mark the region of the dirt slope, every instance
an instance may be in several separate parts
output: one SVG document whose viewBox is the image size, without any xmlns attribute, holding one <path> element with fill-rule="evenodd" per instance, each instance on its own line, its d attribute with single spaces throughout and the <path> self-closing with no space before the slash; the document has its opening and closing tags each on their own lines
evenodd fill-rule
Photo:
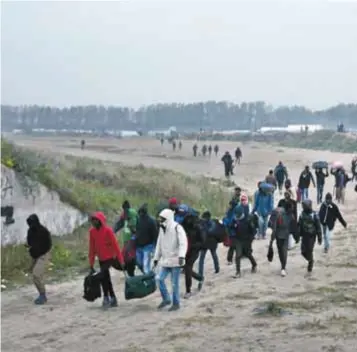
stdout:
<svg viewBox="0 0 357 352">
<path fill-rule="evenodd" d="M 287 278 L 279 277 L 279 264 L 277 258 L 270 264 L 266 261 L 267 241 L 255 241 L 254 250 L 260 271 L 254 276 L 250 274 L 248 261 L 243 262 L 243 277 L 238 280 L 231 279 L 235 269 L 225 264 L 226 248 L 220 248 L 221 274 L 213 274 L 211 259 L 207 255 L 206 274 L 206 283 L 203 290 L 188 301 L 182 301 L 182 310 L 174 313 L 157 312 L 155 308 L 161 299 L 158 292 L 148 298 L 134 302 L 125 302 L 120 295 L 120 308 L 106 311 L 99 308 L 100 302 L 89 304 L 82 300 L 82 278 L 72 282 L 49 286 L 49 303 L 43 307 L 35 307 L 31 304 L 35 293 L 32 287 L 2 294 L 2 351 L 65 351 L 78 352 L 83 350 L 107 352 L 154 351 L 170 352 L 206 350 L 211 351 L 281 351 L 288 352 L 302 349 L 306 352 L 327 351 L 355 351 L 357 324 L 357 262 L 356 258 L 357 218 L 357 197 L 349 184 L 346 204 L 341 209 L 349 225 L 347 232 L 337 225 L 331 252 L 324 256 L 321 246 L 316 248 L 316 269 L 312 279 L 304 278 L 306 265 L 297 248 L 289 252 Z M 121 161 L 134 164 L 140 162 L 149 166 L 167 167 L 190 173 L 220 177 L 223 171 L 219 158 L 205 159 L 201 157 L 194 159 L 191 154 L 191 142 L 184 142 L 184 151 L 173 153 L 168 146 L 161 148 L 157 141 L 137 140 L 118 141 L 112 140 L 88 140 L 88 150 L 82 151 L 78 148 L 79 140 L 69 141 L 58 138 L 53 140 L 35 139 L 18 141 L 28 147 L 65 153 Z M 286 163 L 294 182 L 305 164 L 320 159 L 350 161 L 350 155 L 325 152 L 269 148 L 256 145 L 243 147 L 244 160 L 233 179 L 252 193 L 257 182 L 281 159 Z M 281 317 L 268 315 L 255 316 L 252 311 L 266 302 L 274 302 L 291 314 Z M 122 275 L 116 272 L 114 280 L 118 292 L 122 292 Z M 221 151 L 234 150 L 235 144 L 220 143 Z M 332 190 L 332 179 L 328 180 L 327 189 Z M 185 289 L 182 280 L 181 293 Z M 316 198 L 313 190 L 312 199 Z"/>
</svg>

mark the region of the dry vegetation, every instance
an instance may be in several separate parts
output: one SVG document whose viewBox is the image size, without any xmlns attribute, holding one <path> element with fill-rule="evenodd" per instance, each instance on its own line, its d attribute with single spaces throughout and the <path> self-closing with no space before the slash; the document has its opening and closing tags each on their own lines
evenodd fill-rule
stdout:
<svg viewBox="0 0 357 352">
<path fill-rule="evenodd" d="M 174 196 L 200 210 L 209 208 L 214 214 L 221 215 L 227 203 L 228 195 L 222 186 L 213 184 L 210 180 L 203 178 L 194 178 L 172 171 L 145 167 L 141 165 L 132 167 L 121 164 L 86 158 L 78 158 L 70 156 L 58 156 L 51 154 L 43 154 L 24 150 L 2 140 L 2 163 L 11 166 L 20 174 L 28 176 L 32 179 L 43 184 L 60 195 L 61 200 L 88 214 L 94 211 L 103 211 L 107 216 L 109 224 L 113 223 L 120 211 L 122 202 L 127 198 L 135 208 L 144 203 L 148 203 L 152 214 L 155 215 L 159 205 L 170 197 Z M 87 238 L 88 226 L 84 225 L 71 234 L 55 240 L 52 255 L 52 265 L 50 269 L 55 275 L 67 275 L 69 271 L 78 272 L 78 268 L 87 268 Z M 26 278 L 26 270 L 30 265 L 26 248 L 21 245 L 9 245 L 2 248 L 1 269 L 2 278 L 8 280 Z"/>
</svg>

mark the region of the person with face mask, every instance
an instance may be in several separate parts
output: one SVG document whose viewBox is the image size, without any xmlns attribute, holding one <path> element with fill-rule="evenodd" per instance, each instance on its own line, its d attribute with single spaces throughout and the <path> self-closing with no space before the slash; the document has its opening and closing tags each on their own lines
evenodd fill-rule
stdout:
<svg viewBox="0 0 357 352">
<path fill-rule="evenodd" d="M 160 271 L 157 277 L 160 291 L 162 297 L 162 301 L 158 307 L 158 309 L 162 309 L 171 304 L 170 311 L 174 311 L 180 309 L 180 298 L 179 281 L 181 268 L 185 265 L 185 259 L 188 245 L 186 232 L 181 225 L 174 221 L 174 214 L 172 210 L 168 209 L 164 209 L 159 214 L 158 220 L 160 228 L 154 256 L 154 267 L 156 267 L 161 260 L 161 266 Z M 166 286 L 165 281 L 169 274 L 171 275 L 172 291 L 172 301 L 171 299 Z"/>
<path fill-rule="evenodd" d="M 36 305 L 41 305 L 47 302 L 47 299 L 45 287 L 43 280 L 43 277 L 45 273 L 46 267 L 49 261 L 50 251 L 52 247 L 52 241 L 50 233 L 47 228 L 42 225 L 37 215 L 32 213 L 27 219 L 27 223 L 29 227 L 27 234 L 27 242 L 26 246 L 29 250 L 29 253 L 32 259 L 32 269 L 33 281 L 36 288 L 39 294 L 38 298 L 34 302 Z"/>
<path fill-rule="evenodd" d="M 313 268 L 314 262 L 313 252 L 315 244 L 317 238 L 319 246 L 322 244 L 322 237 L 321 224 L 319 218 L 316 213 L 312 208 L 312 204 L 311 200 L 307 199 L 302 202 L 302 212 L 299 218 L 297 227 L 296 242 L 298 243 L 301 237 L 301 254 L 308 262 L 307 272 L 307 276 L 311 276 Z"/>
<path fill-rule="evenodd" d="M 116 307 L 117 305 L 117 299 L 113 287 L 109 270 L 112 267 L 118 270 L 122 270 L 124 267 L 124 259 L 112 228 L 106 225 L 106 216 L 101 212 L 95 212 L 90 218 L 91 224 L 92 226 L 89 231 L 89 263 L 91 272 L 94 272 L 94 268 L 95 257 L 99 258 L 101 284 L 103 292 L 103 308 Z"/>
<path fill-rule="evenodd" d="M 344 228 L 347 228 L 347 224 L 342 216 L 338 207 L 332 200 L 332 196 L 331 193 L 326 193 L 325 200 L 322 204 L 319 211 L 319 218 L 322 225 L 323 231 L 324 244 L 324 248 L 325 254 L 329 252 L 332 233 L 335 225 L 337 218 Z"/>
</svg>

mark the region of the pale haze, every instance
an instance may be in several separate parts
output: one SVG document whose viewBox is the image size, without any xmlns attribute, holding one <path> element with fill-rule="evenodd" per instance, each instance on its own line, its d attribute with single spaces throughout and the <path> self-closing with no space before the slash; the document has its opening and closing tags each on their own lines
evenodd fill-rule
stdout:
<svg viewBox="0 0 357 352">
<path fill-rule="evenodd" d="M 139 107 L 141 105 L 162 102 L 187 102 L 211 100 L 228 100 L 234 102 L 263 100 L 274 105 L 304 105 L 312 109 L 322 109 L 341 102 L 357 103 L 357 3 L 302 2 L 180 1 L 149 1 L 99 2 L 3 2 L 1 19 L 2 89 L 2 104 L 43 104 L 56 106 L 97 104 Z"/>
</svg>

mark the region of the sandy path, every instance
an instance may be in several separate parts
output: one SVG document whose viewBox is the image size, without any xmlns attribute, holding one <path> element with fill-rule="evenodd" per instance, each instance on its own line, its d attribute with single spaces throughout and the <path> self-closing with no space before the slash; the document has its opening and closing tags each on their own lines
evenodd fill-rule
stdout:
<svg viewBox="0 0 357 352">
<path fill-rule="evenodd" d="M 355 351 L 357 304 L 348 310 L 336 301 L 332 302 L 327 299 L 310 309 L 306 309 L 306 303 L 316 299 L 312 292 L 318 288 L 320 297 L 326 297 L 330 286 L 337 286 L 336 282 L 344 281 L 346 286 L 345 293 L 352 286 L 356 293 L 357 264 L 355 258 L 357 233 L 356 210 L 356 196 L 350 184 L 347 194 L 347 204 L 341 208 L 350 226 L 348 231 L 344 231 L 337 225 L 332 251 L 327 256 L 323 254 L 320 246 L 316 248 L 316 268 L 313 279 L 304 279 L 306 265 L 297 248 L 289 253 L 287 278 L 278 276 L 279 266 L 277 258 L 270 265 L 266 259 L 267 241 L 254 242 L 254 253 L 258 261 L 259 273 L 253 276 L 249 272 L 249 262 L 243 262 L 243 278 L 239 280 L 231 279 L 234 269 L 225 265 L 226 248 L 220 248 L 221 274 L 213 275 L 211 259 L 207 256 L 206 284 L 202 292 L 188 301 L 182 301 L 183 309 L 178 313 L 157 312 L 155 308 L 160 300 L 159 292 L 141 301 L 125 302 L 120 295 L 120 308 L 104 312 L 99 307 L 100 302 L 88 305 L 82 298 L 82 279 L 48 287 L 50 301 L 45 307 L 33 307 L 32 302 L 34 291 L 32 287 L 2 294 L 2 351 L 100 351 L 104 352 L 125 351 L 147 351 L 178 352 L 203 350 L 212 351 L 295 351 L 301 349 L 305 351 Z M 79 143 L 66 140 L 27 139 L 18 142 L 30 148 L 46 149 L 74 155 L 82 155 L 134 164 L 141 162 L 147 166 L 167 167 L 193 174 L 203 174 L 218 177 L 222 175 L 222 165 L 218 159 L 205 160 L 201 158 L 194 159 L 191 155 L 191 142 L 184 142 L 184 150 L 179 154 L 183 159 L 172 159 L 174 154 L 167 146 L 162 149 L 157 141 L 120 140 L 88 140 L 87 144 L 92 150 L 81 151 L 77 147 Z M 243 148 L 244 160 L 233 180 L 252 192 L 258 180 L 281 159 L 286 163 L 294 181 L 305 164 L 321 158 L 331 161 L 337 158 L 348 162 L 351 156 L 345 154 L 308 151 L 276 148 L 264 149 L 256 145 Z M 291 300 L 300 304 L 292 314 L 284 317 L 255 317 L 252 312 L 260 303 L 274 300 Z M 122 291 L 122 277 L 117 273 L 114 280 L 118 292 Z M 233 150 L 235 145 L 230 143 L 220 143 L 221 149 Z M 331 189 L 332 182 L 330 178 L 327 187 Z M 168 154 L 168 158 L 160 157 L 162 153 Z M 316 199 L 314 190 L 311 198 Z"/>
</svg>

